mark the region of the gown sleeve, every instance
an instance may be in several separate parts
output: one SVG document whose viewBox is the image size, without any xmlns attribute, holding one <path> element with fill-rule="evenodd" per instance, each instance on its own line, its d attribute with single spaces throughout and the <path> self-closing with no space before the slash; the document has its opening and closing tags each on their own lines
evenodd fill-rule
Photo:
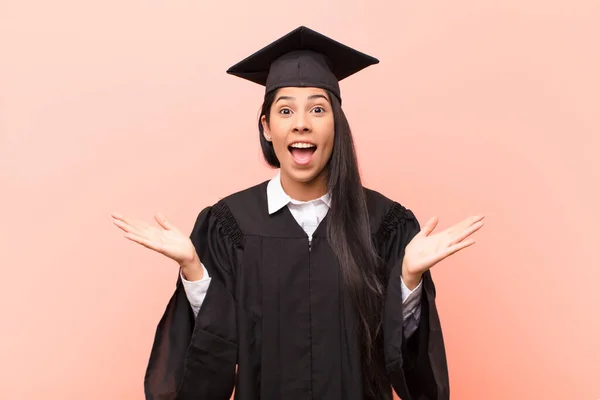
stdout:
<svg viewBox="0 0 600 400">
<path fill-rule="evenodd" d="M 168 303 L 156 330 L 144 381 L 145 396 L 147 400 L 177 400 L 200 399 L 228 400 L 232 394 L 235 382 L 235 369 L 237 362 L 237 341 L 235 287 L 235 266 L 241 250 L 243 236 L 225 203 L 218 203 L 214 206 L 205 208 L 198 216 L 190 237 L 201 261 L 211 276 L 211 282 L 201 307 L 195 319 L 179 275 L 174 293 Z"/>
<path fill-rule="evenodd" d="M 384 310 L 384 353 L 387 373 L 395 393 L 403 400 L 449 400 L 449 383 L 447 363 L 442 332 L 435 301 L 436 290 L 429 270 L 422 276 L 421 313 L 417 329 L 408 339 L 404 335 L 402 302 L 401 273 L 405 247 L 420 230 L 420 225 L 413 212 L 397 203 L 395 203 L 385 217 L 377 235 L 381 254 L 386 262 L 387 286 Z"/>
</svg>

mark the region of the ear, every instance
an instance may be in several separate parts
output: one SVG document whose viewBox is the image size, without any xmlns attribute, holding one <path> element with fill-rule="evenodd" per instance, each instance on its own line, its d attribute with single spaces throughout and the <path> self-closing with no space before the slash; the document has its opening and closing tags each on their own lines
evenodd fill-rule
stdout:
<svg viewBox="0 0 600 400">
<path fill-rule="evenodd" d="M 261 122 L 263 129 L 263 136 L 264 136 L 266 140 L 270 142 L 272 139 L 270 131 L 268 124 L 266 120 L 266 116 L 263 115 L 261 118 Z"/>
</svg>

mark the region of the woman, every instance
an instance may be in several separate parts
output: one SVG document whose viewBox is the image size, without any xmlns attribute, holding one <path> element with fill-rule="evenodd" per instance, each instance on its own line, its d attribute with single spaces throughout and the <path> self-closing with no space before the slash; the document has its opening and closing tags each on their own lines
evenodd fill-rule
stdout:
<svg viewBox="0 0 600 400">
<path fill-rule="evenodd" d="M 181 266 L 176 289 L 158 326 L 145 378 L 146 399 L 229 399 L 235 386 L 235 399 L 335 399 L 392 399 L 392 389 L 403 399 L 449 399 L 449 386 L 444 344 L 435 302 L 435 290 L 429 269 L 444 258 L 475 243 L 470 236 L 484 225 L 480 216 L 471 217 L 440 233 L 432 233 L 438 221 L 433 217 L 422 229 L 411 210 L 361 185 L 350 128 L 341 108 L 340 80 L 379 61 L 304 27 L 300 27 L 230 68 L 227 72 L 265 86 L 265 97 L 258 126 L 261 146 L 266 162 L 280 170 L 273 179 L 232 195 L 201 211 L 189 238 L 157 213 L 158 228 L 113 214 L 115 224 L 125 232 L 126 237 L 176 261 Z"/>
</svg>

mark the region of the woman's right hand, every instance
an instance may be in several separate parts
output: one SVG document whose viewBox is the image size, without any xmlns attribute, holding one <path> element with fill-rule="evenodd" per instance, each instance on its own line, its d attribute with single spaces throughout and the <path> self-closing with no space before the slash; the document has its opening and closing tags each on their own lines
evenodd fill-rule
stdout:
<svg viewBox="0 0 600 400">
<path fill-rule="evenodd" d="M 198 278 L 197 273 L 202 271 L 200 262 L 194 246 L 190 238 L 170 223 L 162 213 L 156 213 L 154 217 L 159 225 L 158 227 L 150 225 L 142 221 L 134 220 L 125 217 L 117 213 L 111 214 L 115 225 L 125 232 L 125 237 L 150 249 L 160 253 L 170 258 L 175 261 L 185 270 L 191 271 L 194 276 Z"/>
</svg>

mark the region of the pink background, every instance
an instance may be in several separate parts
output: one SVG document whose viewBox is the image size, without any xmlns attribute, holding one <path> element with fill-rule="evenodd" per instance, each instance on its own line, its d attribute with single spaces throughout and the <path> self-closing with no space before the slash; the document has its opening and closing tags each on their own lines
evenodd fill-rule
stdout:
<svg viewBox="0 0 600 400">
<path fill-rule="evenodd" d="M 200 209 L 230 193 L 273 176 L 260 159 L 256 123 L 263 88 L 224 74 L 227 67 L 302 23 L 381 59 L 381 63 L 343 82 L 344 107 L 354 129 L 365 183 L 413 209 L 421 221 L 438 214 L 443 228 L 472 213 L 485 213 L 487 220 L 475 246 L 434 267 L 439 306 L 445 333 L 454 399 L 600 399 L 600 319 L 600 257 L 598 253 L 600 150 L 600 1 L 320 1 L 314 2 L 261 0 L 230 2 L 178 1 L 0 1 L 0 317 L 0 397 L 4 399 L 142 399 L 142 379 L 155 327 L 175 284 L 176 264 L 125 239 L 109 218 L 112 210 L 150 221 L 155 211 L 161 211 L 188 233 Z"/>
</svg>

